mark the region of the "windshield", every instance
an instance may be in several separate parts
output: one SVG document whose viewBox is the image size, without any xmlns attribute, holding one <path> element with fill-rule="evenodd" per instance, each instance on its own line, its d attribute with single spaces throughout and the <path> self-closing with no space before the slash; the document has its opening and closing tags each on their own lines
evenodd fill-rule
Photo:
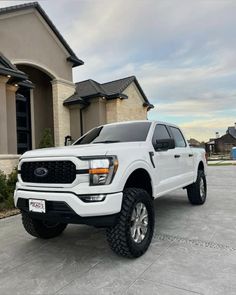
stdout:
<svg viewBox="0 0 236 295">
<path fill-rule="evenodd" d="M 74 144 L 75 145 L 102 143 L 128 142 L 145 141 L 151 124 L 150 122 L 135 122 L 133 123 L 129 123 L 109 125 L 106 125 L 95 128 L 90 131 L 85 135 L 76 141 Z"/>
</svg>

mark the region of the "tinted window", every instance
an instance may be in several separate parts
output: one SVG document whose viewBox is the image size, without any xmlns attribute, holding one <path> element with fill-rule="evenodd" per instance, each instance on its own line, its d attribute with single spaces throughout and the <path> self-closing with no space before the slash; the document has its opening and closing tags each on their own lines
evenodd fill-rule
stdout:
<svg viewBox="0 0 236 295">
<path fill-rule="evenodd" d="M 172 127 L 170 127 L 171 130 L 174 138 L 176 147 L 186 147 L 186 143 L 184 138 L 181 132 L 178 128 Z"/>
<path fill-rule="evenodd" d="M 74 143 L 75 145 L 95 143 L 101 143 L 124 142 L 130 142 L 145 141 L 151 124 L 150 122 L 137 122 L 133 123 L 128 123 L 113 125 L 106 125 L 99 127 L 95 128 L 88 133 L 84 136 L 79 139 Z"/>
<path fill-rule="evenodd" d="M 170 137 L 170 136 L 167 129 L 165 125 L 157 124 L 159 125 L 156 125 L 154 132 L 153 138 L 153 142 L 157 141 L 155 140 L 169 139 Z"/>
</svg>

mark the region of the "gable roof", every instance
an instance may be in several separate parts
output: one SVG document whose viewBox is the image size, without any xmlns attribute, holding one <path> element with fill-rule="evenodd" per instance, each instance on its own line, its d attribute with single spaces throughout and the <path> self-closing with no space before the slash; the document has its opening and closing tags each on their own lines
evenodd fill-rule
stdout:
<svg viewBox="0 0 236 295">
<path fill-rule="evenodd" d="M 144 100 L 144 106 L 148 106 L 150 110 L 153 106 L 148 100 L 142 89 L 135 76 L 132 76 L 124 78 L 104 83 L 99 83 L 91 79 L 76 83 L 76 92 L 70 97 L 64 101 L 64 105 L 79 104 L 81 103 L 86 104 L 90 98 L 99 97 L 97 96 L 102 96 L 109 100 L 109 99 L 122 98 L 128 98 L 123 92 L 133 81 L 140 92 Z"/>
<path fill-rule="evenodd" d="M 228 127 L 227 133 L 231 135 L 232 137 L 236 139 L 236 130 L 235 126 L 231 127 Z"/>
<path fill-rule="evenodd" d="M 84 62 L 78 58 L 60 33 L 50 19 L 46 13 L 42 8 L 38 2 L 29 2 L 31 3 L 27 3 L 8 7 L 0 8 L 0 15 L 13 12 L 24 10 L 33 9 L 33 8 L 37 10 L 57 37 L 61 43 L 70 55 L 67 59 L 67 60 L 73 64 L 73 67 L 79 66 L 84 64 Z"/>
<path fill-rule="evenodd" d="M 135 76 L 131 76 L 129 77 L 128 77 L 116 80 L 110 82 L 104 83 L 102 85 L 107 92 L 111 94 L 120 93 L 122 93 L 134 80 L 136 85 L 138 82 Z M 142 90 L 142 94 L 145 100 L 146 99 L 147 99 L 145 95 Z M 139 91 L 141 88 L 140 86 L 140 88 Z"/>
</svg>

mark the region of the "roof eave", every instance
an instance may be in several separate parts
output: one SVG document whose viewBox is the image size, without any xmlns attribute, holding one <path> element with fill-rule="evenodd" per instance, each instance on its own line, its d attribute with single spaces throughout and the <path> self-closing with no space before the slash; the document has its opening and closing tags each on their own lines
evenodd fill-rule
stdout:
<svg viewBox="0 0 236 295">
<path fill-rule="evenodd" d="M 66 102 L 66 101 L 62 104 L 65 106 L 79 105 L 83 105 L 81 106 L 86 107 L 90 105 L 90 103 L 88 102 L 84 102 L 80 100 L 72 100 L 74 101 L 70 101 Z"/>
<path fill-rule="evenodd" d="M 154 109 L 154 105 L 147 102 L 145 102 L 144 101 L 143 106 L 148 108 L 147 109 L 149 112 L 150 109 Z"/>
<path fill-rule="evenodd" d="M 113 94 L 107 95 L 106 99 L 108 100 L 117 99 L 128 99 L 128 96 L 122 93 L 117 93 Z"/>
<path fill-rule="evenodd" d="M 87 101 L 83 100 L 83 98 L 78 96 L 74 94 L 74 95 L 71 96 L 65 100 L 64 99 L 63 105 L 66 106 L 74 105 L 79 104 L 84 106 L 88 106 L 90 103 Z"/>
<path fill-rule="evenodd" d="M 75 67 L 80 66 L 84 64 L 84 62 L 75 56 L 70 56 L 67 58 L 67 62 L 68 61 L 72 63 L 72 67 Z"/>
<path fill-rule="evenodd" d="M 7 75 L 8 75 L 18 80 L 27 80 L 28 78 L 28 76 L 22 72 L 20 71 L 16 71 L 11 69 L 5 68 L 0 68 L 0 74 Z"/>
</svg>

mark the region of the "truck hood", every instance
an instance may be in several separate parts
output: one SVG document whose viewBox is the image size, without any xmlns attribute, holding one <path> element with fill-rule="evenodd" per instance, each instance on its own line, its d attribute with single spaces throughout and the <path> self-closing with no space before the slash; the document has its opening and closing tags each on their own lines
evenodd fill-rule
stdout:
<svg viewBox="0 0 236 295">
<path fill-rule="evenodd" d="M 91 156 L 111 154 L 113 153 L 115 156 L 119 150 L 123 150 L 132 149 L 140 147 L 141 143 L 139 142 L 131 142 L 127 143 L 108 143 L 104 144 L 100 143 L 98 144 L 78 145 L 66 146 L 53 148 L 49 148 L 37 149 L 29 151 L 23 154 L 20 159 L 33 158 L 55 157 L 76 156 L 74 157 L 87 156 Z"/>
</svg>

